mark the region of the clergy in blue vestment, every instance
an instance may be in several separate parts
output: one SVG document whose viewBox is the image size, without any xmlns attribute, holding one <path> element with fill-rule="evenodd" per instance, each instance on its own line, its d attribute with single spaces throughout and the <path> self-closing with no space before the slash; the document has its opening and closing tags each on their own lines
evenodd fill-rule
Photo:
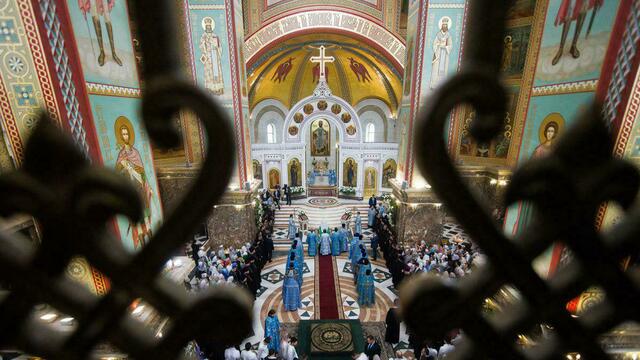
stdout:
<svg viewBox="0 0 640 360">
<path fill-rule="evenodd" d="M 349 233 L 347 229 L 345 224 L 343 223 L 341 228 L 339 232 L 340 234 L 340 238 L 341 252 L 345 252 L 348 251 L 348 237 Z"/>
<path fill-rule="evenodd" d="M 372 269 L 371 265 L 368 259 L 369 258 L 363 257 L 358 261 L 357 270 L 358 268 L 357 275 L 357 283 L 359 284 L 360 282 L 363 278 L 364 277 L 367 270 L 371 271 Z"/>
<path fill-rule="evenodd" d="M 368 226 L 369 228 L 373 227 L 375 221 L 376 211 L 374 207 L 375 206 L 370 206 L 368 212 Z"/>
<path fill-rule="evenodd" d="M 359 244 L 359 249 L 355 252 L 356 254 L 353 259 L 356 263 L 352 262 L 352 267 L 354 279 L 354 283 L 357 283 L 359 273 L 360 263 L 362 259 L 367 257 L 366 251 L 363 244 Z"/>
<path fill-rule="evenodd" d="M 327 229 L 324 229 L 320 240 L 320 254 L 323 255 L 330 255 L 331 253 L 331 243 L 329 234 L 327 233 Z"/>
<path fill-rule="evenodd" d="M 340 245 L 341 237 L 337 228 L 334 228 L 334 232 L 331 235 L 331 251 L 333 256 L 339 256 L 341 252 L 341 243 Z"/>
<path fill-rule="evenodd" d="M 268 348 L 273 350 L 278 351 L 280 340 L 280 324 L 278 319 L 276 315 L 276 310 L 272 309 L 268 311 L 268 315 L 265 321 L 265 337 L 270 337 L 272 341 L 268 344 Z"/>
<path fill-rule="evenodd" d="M 301 306 L 300 285 L 296 279 L 297 275 L 293 262 L 289 267 L 286 273 L 283 284 L 283 296 L 284 307 L 286 311 L 296 311 Z"/>
<path fill-rule="evenodd" d="M 357 232 L 351 240 L 349 246 L 349 259 L 353 262 L 351 263 L 355 263 L 354 256 L 355 256 L 355 252 L 358 250 L 360 242 L 360 234 L 358 233 Z"/>
<path fill-rule="evenodd" d="M 297 231 L 297 230 L 294 219 L 293 220 L 293 215 L 292 213 L 289 217 L 288 224 L 288 238 L 290 239 L 294 239 L 296 235 Z"/>
<path fill-rule="evenodd" d="M 289 268 L 292 263 L 297 273 L 296 281 L 297 280 L 300 286 L 302 286 L 303 274 L 303 269 L 304 263 L 303 259 L 297 256 L 297 250 L 293 244 L 290 250 L 285 269 Z"/>
<path fill-rule="evenodd" d="M 293 248 L 297 249 L 296 250 L 296 255 L 298 260 L 302 262 L 304 262 L 304 253 L 303 244 L 301 240 L 298 239 L 300 238 L 296 238 L 293 243 Z"/>
<path fill-rule="evenodd" d="M 358 211 L 355 218 L 355 233 L 361 234 L 362 232 L 362 222 L 360 212 Z"/>
<path fill-rule="evenodd" d="M 308 250 L 308 255 L 312 257 L 316 256 L 317 246 L 317 236 L 315 231 L 314 230 L 310 230 L 307 235 L 306 242 L 307 240 Z"/>
<path fill-rule="evenodd" d="M 370 306 L 375 304 L 375 288 L 373 276 L 371 270 L 367 269 L 363 276 L 358 282 L 357 290 L 358 292 L 358 302 L 361 307 L 365 307 Z"/>
</svg>

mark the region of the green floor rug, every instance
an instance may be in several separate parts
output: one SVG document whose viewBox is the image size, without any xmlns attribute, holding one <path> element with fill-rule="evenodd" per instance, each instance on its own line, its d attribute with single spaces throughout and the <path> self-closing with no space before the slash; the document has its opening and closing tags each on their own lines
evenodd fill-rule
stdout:
<svg viewBox="0 0 640 360">
<path fill-rule="evenodd" d="M 364 349 L 364 338 L 362 328 L 359 320 L 307 320 L 305 321 L 300 321 L 298 335 L 299 342 L 297 350 L 300 358 L 307 356 L 309 360 L 334 360 L 351 359 L 351 353 L 356 352 L 361 353 Z"/>
</svg>

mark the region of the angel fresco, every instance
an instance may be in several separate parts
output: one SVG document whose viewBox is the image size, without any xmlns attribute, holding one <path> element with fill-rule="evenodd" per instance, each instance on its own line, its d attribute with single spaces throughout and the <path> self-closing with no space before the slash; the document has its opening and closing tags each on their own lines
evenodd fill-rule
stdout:
<svg viewBox="0 0 640 360">
<path fill-rule="evenodd" d="M 291 70 L 292 70 L 293 65 L 292 61 L 296 58 L 289 57 L 289 59 L 278 66 L 273 74 L 271 78 L 271 82 L 272 81 L 280 83 L 286 81 L 286 79 Z"/>
</svg>

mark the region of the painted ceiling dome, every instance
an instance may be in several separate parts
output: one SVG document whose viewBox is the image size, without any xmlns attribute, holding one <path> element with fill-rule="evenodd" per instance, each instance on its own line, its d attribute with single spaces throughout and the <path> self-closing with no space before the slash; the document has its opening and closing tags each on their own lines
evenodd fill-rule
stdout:
<svg viewBox="0 0 640 360">
<path fill-rule="evenodd" d="M 300 100 L 312 94 L 318 83 L 320 64 L 312 62 L 311 58 L 318 55 L 320 45 L 325 47 L 327 56 L 335 57 L 335 61 L 326 65 L 327 81 L 334 96 L 340 97 L 353 106 L 366 99 L 378 99 L 386 103 L 392 112 L 396 112 L 401 97 L 402 85 L 402 69 L 397 69 L 383 54 L 372 47 L 344 36 L 335 34 L 312 34 L 285 41 L 261 55 L 256 62 L 248 66 L 249 99 L 251 108 L 265 99 L 276 99 L 289 109 Z"/>
</svg>

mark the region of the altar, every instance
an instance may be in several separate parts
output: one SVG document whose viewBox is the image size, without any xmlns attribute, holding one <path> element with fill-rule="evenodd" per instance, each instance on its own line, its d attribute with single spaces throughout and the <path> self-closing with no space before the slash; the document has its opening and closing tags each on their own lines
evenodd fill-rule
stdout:
<svg viewBox="0 0 640 360">
<path fill-rule="evenodd" d="M 312 170 L 310 174 L 308 181 L 308 196 L 324 196 L 337 197 L 337 184 L 335 172 L 332 170 L 325 172 L 321 172 L 316 170 Z"/>
</svg>

